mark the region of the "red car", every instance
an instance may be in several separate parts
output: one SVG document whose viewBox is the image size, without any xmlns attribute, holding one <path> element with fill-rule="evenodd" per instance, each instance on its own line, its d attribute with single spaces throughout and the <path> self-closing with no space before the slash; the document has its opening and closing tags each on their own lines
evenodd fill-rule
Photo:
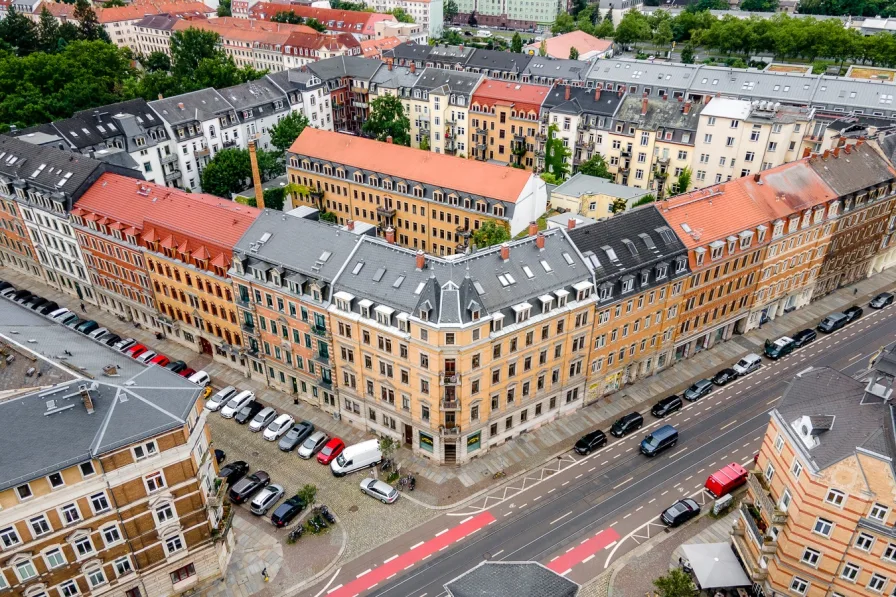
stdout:
<svg viewBox="0 0 896 597">
<path fill-rule="evenodd" d="M 189 367 L 185 368 L 187 369 L 184 369 L 178 373 L 181 376 L 187 378 L 197 372 L 195 370 Z"/>
<path fill-rule="evenodd" d="M 148 349 L 143 345 L 138 343 L 126 349 L 125 353 L 129 356 L 135 357 L 140 355 L 138 354 L 144 352 Z M 137 355 L 134 354 L 140 351 Z"/>
<path fill-rule="evenodd" d="M 131 358 L 136 359 L 148 351 L 148 348 L 144 347 L 141 347 L 138 349 L 130 352 L 130 354 Z"/>
<path fill-rule="evenodd" d="M 343 441 L 337 437 L 334 437 L 324 446 L 318 454 L 317 457 L 318 462 L 322 464 L 327 465 L 341 453 L 345 447 L 345 445 Z"/>
<path fill-rule="evenodd" d="M 157 365 L 161 367 L 165 367 L 171 362 L 169 358 L 160 354 L 149 361 L 149 362 Z"/>
</svg>

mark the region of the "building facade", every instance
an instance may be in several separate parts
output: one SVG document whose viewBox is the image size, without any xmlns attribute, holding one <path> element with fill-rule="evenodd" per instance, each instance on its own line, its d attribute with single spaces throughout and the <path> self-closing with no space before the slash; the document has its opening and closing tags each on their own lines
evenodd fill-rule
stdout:
<svg viewBox="0 0 896 597">
<path fill-rule="evenodd" d="M 540 130 L 541 106 L 550 90 L 542 86 L 486 79 L 477 86 L 470 106 L 471 154 L 476 160 L 497 162 L 533 171 L 536 165 L 535 153 L 538 143 L 536 136 Z"/>
</svg>

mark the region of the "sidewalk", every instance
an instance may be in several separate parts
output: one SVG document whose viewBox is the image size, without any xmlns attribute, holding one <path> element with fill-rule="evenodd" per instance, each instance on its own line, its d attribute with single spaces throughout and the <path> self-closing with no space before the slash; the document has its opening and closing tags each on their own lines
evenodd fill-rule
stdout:
<svg viewBox="0 0 896 597">
<path fill-rule="evenodd" d="M 622 413 L 641 409 L 660 398 L 683 390 L 695 381 L 735 362 L 749 352 L 761 353 L 766 338 L 776 338 L 807 327 L 812 327 L 825 316 L 853 304 L 865 305 L 872 296 L 896 286 L 896 267 L 846 288 L 840 289 L 816 302 L 778 318 L 755 330 L 704 351 L 661 372 L 596 401 L 592 404 L 492 449 L 488 453 L 461 467 L 440 466 L 402 447 L 394 457 L 405 469 L 414 471 L 419 481 L 413 498 L 427 506 L 442 509 L 462 501 L 498 483 L 491 478 L 494 472 L 503 470 L 510 476 L 536 467 L 570 449 L 573 442 L 584 433 L 598 427 L 606 427 Z M 339 436 L 350 444 L 374 436 L 342 423 L 338 423 L 322 411 L 304 403 L 293 404 L 292 397 L 247 378 L 240 372 L 169 340 L 157 340 L 152 331 L 135 327 L 91 306 L 85 315 L 123 336 L 130 336 L 174 359 L 182 359 L 198 370 L 203 368 L 211 375 L 216 386 L 232 385 L 254 391 L 260 400 Z M 0 278 L 83 313 L 72 298 L 9 269 L 0 269 Z"/>
</svg>

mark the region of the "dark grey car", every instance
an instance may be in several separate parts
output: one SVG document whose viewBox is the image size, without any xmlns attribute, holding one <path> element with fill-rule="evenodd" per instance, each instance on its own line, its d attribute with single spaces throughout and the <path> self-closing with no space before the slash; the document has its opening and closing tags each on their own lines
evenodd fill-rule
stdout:
<svg viewBox="0 0 896 597">
<path fill-rule="evenodd" d="M 293 450 L 298 446 L 314 432 L 314 425 L 307 421 L 303 421 L 294 425 L 280 440 L 278 444 L 280 450 L 288 452 Z"/>
<path fill-rule="evenodd" d="M 683 397 L 688 400 L 693 402 L 706 395 L 712 391 L 713 387 L 712 381 L 708 379 L 701 379 L 688 388 L 683 394 Z"/>
</svg>

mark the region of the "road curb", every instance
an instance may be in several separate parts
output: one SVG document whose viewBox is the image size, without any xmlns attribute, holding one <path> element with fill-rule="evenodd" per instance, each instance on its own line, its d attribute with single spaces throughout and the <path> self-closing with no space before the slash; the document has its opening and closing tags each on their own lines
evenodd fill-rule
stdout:
<svg viewBox="0 0 896 597">
<path fill-rule="evenodd" d="M 347 533 L 342 525 L 338 525 L 342 534 L 342 543 L 339 551 L 337 555 L 323 570 L 299 583 L 290 587 L 279 593 L 275 594 L 275 597 L 286 597 L 284 596 L 295 594 L 329 574 L 340 561 L 347 547 L 348 542 L 347 537 Z M 287 544 L 287 547 L 295 547 L 296 544 L 290 545 Z"/>
</svg>

